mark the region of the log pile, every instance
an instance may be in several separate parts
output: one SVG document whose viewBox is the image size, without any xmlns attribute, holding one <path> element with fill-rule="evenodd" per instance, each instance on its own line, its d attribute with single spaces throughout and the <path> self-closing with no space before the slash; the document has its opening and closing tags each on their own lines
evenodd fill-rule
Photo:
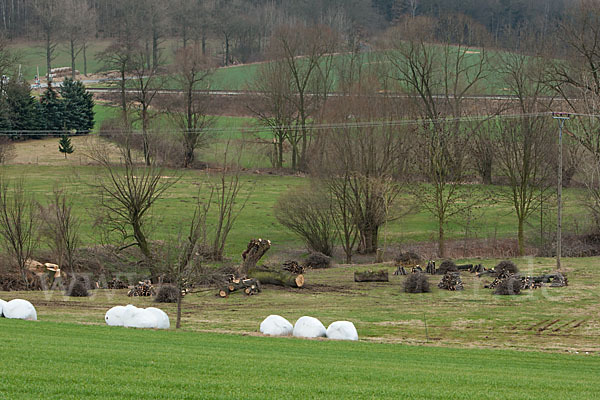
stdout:
<svg viewBox="0 0 600 400">
<path fill-rule="evenodd" d="M 388 270 L 383 270 L 375 271 L 369 270 L 361 272 L 355 271 L 354 274 L 354 282 L 389 282 Z"/>
<path fill-rule="evenodd" d="M 298 262 L 292 260 L 288 260 L 283 263 L 283 270 L 288 271 L 294 274 L 303 274 L 304 272 L 304 267 L 299 264 L 298 263 Z"/>
<path fill-rule="evenodd" d="M 259 281 L 255 279 L 232 279 L 226 286 L 220 289 L 218 295 L 223 298 L 228 297 L 232 293 L 236 291 L 242 290 L 245 295 L 253 295 L 261 292 L 261 287 Z"/>
<path fill-rule="evenodd" d="M 504 271 L 498 275 L 490 284 L 484 286 L 484 288 L 495 289 L 500 283 L 506 279 L 507 279 L 513 275 L 507 271 Z"/>
<path fill-rule="evenodd" d="M 456 291 L 463 290 L 464 288 L 459 272 L 448 271 L 442 278 L 438 285 L 438 288 L 447 290 L 452 291 Z"/>
<path fill-rule="evenodd" d="M 156 295 L 155 289 L 150 280 L 145 280 L 143 281 L 139 281 L 138 284 L 133 287 L 127 294 L 130 297 L 147 297 Z"/>
<path fill-rule="evenodd" d="M 543 284 L 542 282 L 536 280 L 535 277 L 525 276 L 527 277 L 521 277 L 522 286 L 521 289 L 526 290 L 531 290 L 536 289 L 544 285 Z"/>
<path fill-rule="evenodd" d="M 411 269 L 411 273 L 421 273 L 423 272 L 422 268 L 418 265 L 416 266 Z"/>
<path fill-rule="evenodd" d="M 545 275 L 549 277 L 550 287 L 563 287 L 568 286 L 568 280 L 564 275 L 559 272 L 558 272 L 551 274 L 547 275 Z"/>
<path fill-rule="evenodd" d="M 111 281 L 107 282 L 107 288 L 110 289 L 125 289 L 129 286 L 119 279 L 115 278 L 114 277 Z"/>
</svg>

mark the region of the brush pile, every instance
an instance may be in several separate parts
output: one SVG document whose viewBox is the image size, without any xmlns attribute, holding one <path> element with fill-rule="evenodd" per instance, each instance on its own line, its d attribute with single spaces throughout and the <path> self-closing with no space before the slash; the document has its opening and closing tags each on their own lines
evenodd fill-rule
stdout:
<svg viewBox="0 0 600 400">
<path fill-rule="evenodd" d="M 297 262 L 293 260 L 288 260 L 283 263 L 283 267 L 282 269 L 290 272 L 294 274 L 303 274 L 304 272 L 304 267 L 302 266 Z"/>
<path fill-rule="evenodd" d="M 115 278 L 111 279 L 113 280 L 107 282 L 107 288 L 110 289 L 127 289 L 128 287 L 129 286 L 119 279 Z"/>
</svg>

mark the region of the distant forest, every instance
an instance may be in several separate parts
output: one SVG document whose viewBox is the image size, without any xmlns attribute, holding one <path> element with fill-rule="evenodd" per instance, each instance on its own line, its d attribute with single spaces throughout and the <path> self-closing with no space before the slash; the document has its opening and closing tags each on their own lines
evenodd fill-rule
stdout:
<svg viewBox="0 0 600 400">
<path fill-rule="evenodd" d="M 225 65 L 234 60 L 241 62 L 255 61 L 262 58 L 268 38 L 277 26 L 290 23 L 324 24 L 345 35 L 349 41 L 367 41 L 404 18 L 419 16 L 428 16 L 441 19 L 464 18 L 468 20 L 465 30 L 477 29 L 486 33 L 486 44 L 496 47 L 513 49 L 521 46 L 521 37 L 525 35 L 544 39 L 553 37 L 556 27 L 565 11 L 575 0 L 272 0 L 14 0 L 0 0 L 0 30 L 5 38 L 44 41 L 49 31 L 56 38 L 58 28 L 64 26 L 65 38 L 72 34 L 73 20 L 81 20 L 84 25 L 77 28 L 92 39 L 110 39 L 120 35 L 122 30 L 137 28 L 141 37 L 146 38 L 149 47 L 157 48 L 167 39 L 177 38 L 183 41 L 201 41 L 204 47 L 211 42 L 217 53 L 229 55 L 222 61 Z"/>
</svg>

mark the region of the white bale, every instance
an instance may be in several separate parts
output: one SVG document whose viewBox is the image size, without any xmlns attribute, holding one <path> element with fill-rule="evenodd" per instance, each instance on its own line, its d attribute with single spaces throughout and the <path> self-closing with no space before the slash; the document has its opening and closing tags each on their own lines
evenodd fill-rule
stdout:
<svg viewBox="0 0 600 400">
<path fill-rule="evenodd" d="M 125 311 L 125 307 L 123 306 L 115 306 L 108 310 L 105 315 L 105 320 L 108 326 L 123 326 L 123 315 Z"/>
<path fill-rule="evenodd" d="M 313 338 L 326 336 L 326 330 L 324 326 L 318 319 L 312 317 L 306 316 L 302 316 L 296 323 L 293 329 L 293 336 L 298 337 Z"/>
<path fill-rule="evenodd" d="M 158 308 L 150 307 L 145 309 L 130 305 L 125 306 L 117 306 L 110 309 L 105 316 L 105 320 L 109 326 L 120 326 L 138 328 L 145 328 L 168 329 L 170 326 L 170 322 L 167 314 Z"/>
<path fill-rule="evenodd" d="M 294 329 L 292 325 L 289 321 L 282 317 L 278 315 L 269 315 L 266 319 L 261 322 L 260 327 L 260 332 L 266 335 L 275 336 L 284 336 L 291 335 Z"/>
<path fill-rule="evenodd" d="M 358 334 L 356 329 L 353 323 L 348 321 L 336 321 L 331 324 L 327 329 L 326 334 L 328 339 L 346 340 L 350 340 L 354 341 L 358 340 Z"/>
<path fill-rule="evenodd" d="M 0 299 L 0 317 L 1 317 L 5 316 L 3 314 L 3 310 L 4 306 L 8 303 L 5 301 Z"/>
<path fill-rule="evenodd" d="M 3 313 L 6 318 L 16 319 L 31 320 L 37 320 L 37 315 L 36 311 L 34 307 L 29 301 L 20 299 L 14 299 L 3 305 Z"/>
<path fill-rule="evenodd" d="M 158 329 L 169 329 L 170 327 L 170 321 L 168 316 L 163 310 L 153 307 L 150 307 L 146 308 L 147 311 L 153 313 L 157 319 L 158 323 L 156 327 Z"/>
</svg>

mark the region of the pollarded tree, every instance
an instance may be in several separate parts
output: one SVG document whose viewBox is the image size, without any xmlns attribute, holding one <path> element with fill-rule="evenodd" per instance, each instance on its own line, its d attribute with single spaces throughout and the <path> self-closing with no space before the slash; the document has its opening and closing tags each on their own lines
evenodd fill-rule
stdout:
<svg viewBox="0 0 600 400">
<path fill-rule="evenodd" d="M 88 133 L 94 126 L 94 102 L 92 93 L 88 93 L 82 81 L 76 81 L 66 78 L 60 88 L 60 93 L 64 106 L 64 116 L 66 129 Z"/>
</svg>

